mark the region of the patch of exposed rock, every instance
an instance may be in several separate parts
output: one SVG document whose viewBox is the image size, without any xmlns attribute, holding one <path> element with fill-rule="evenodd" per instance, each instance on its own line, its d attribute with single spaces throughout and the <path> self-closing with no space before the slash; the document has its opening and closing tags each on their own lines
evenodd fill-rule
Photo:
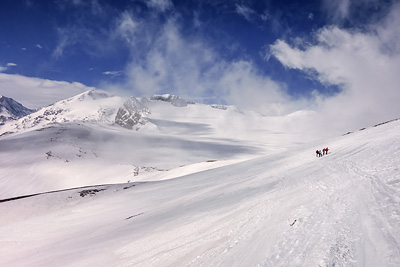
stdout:
<svg viewBox="0 0 400 267">
<path fill-rule="evenodd" d="M 130 129 L 134 129 L 138 130 L 142 126 L 148 122 L 142 116 L 145 115 L 150 114 L 150 110 L 136 99 L 135 97 L 130 97 L 118 111 L 115 119 L 115 123 L 125 128 Z"/>
</svg>

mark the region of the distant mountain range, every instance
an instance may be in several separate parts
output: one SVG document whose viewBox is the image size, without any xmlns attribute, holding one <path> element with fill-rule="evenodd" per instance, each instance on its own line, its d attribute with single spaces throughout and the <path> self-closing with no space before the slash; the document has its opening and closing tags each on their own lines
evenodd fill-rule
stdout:
<svg viewBox="0 0 400 267">
<path fill-rule="evenodd" d="M 132 96 L 127 99 L 122 97 L 112 95 L 106 92 L 99 90 L 91 90 L 65 100 L 60 101 L 46 107 L 36 110 L 29 109 L 11 98 L 1 97 L 0 114 L 1 126 L 10 121 L 7 126 L 0 130 L 0 135 L 5 132 L 10 133 L 18 132 L 24 129 L 39 129 L 55 123 L 78 122 L 94 122 L 119 125 L 125 128 L 138 130 L 150 121 L 145 118 L 145 116 L 151 114 L 151 110 L 145 105 L 148 104 L 154 106 L 153 102 L 163 102 L 178 108 L 196 104 L 174 95 L 167 94 L 163 95 L 154 95 L 149 98 L 138 99 Z M 228 110 L 227 106 L 217 108 L 224 110 Z M 215 108 L 215 104 L 209 107 Z"/>
</svg>

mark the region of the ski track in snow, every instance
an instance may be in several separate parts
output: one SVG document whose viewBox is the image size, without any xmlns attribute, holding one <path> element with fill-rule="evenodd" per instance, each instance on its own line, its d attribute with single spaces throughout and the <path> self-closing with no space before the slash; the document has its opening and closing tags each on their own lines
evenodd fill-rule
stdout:
<svg viewBox="0 0 400 267">
<path fill-rule="evenodd" d="M 166 180 L 86 187 L 39 195 L 0 203 L 0 266 L 278 266 L 400 266 L 400 122 L 394 122 L 329 141 L 330 154 L 317 159 L 312 152 L 326 144 L 315 144 L 292 149 L 287 154 L 282 152 Z"/>
</svg>

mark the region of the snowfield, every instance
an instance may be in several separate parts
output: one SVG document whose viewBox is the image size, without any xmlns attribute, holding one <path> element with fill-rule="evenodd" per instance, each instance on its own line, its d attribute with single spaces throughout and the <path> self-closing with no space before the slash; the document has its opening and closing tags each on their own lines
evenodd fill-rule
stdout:
<svg viewBox="0 0 400 267">
<path fill-rule="evenodd" d="M 147 106 L 151 112 L 146 125 L 138 131 L 123 129 L 111 124 L 81 123 L 50 124 L 43 128 L 4 135 L 0 139 L 1 152 L 0 233 L 0 266 L 375 266 L 400 266 L 400 121 L 395 121 L 346 135 L 320 141 L 298 140 L 298 136 L 276 134 L 280 124 L 273 124 L 273 134 L 262 126 L 258 129 L 241 113 L 195 105 L 176 107 L 166 103 L 150 102 Z M 315 150 L 330 147 L 330 153 L 322 158 L 315 157 Z M 227 134 L 215 125 L 237 122 Z M 266 133 L 264 139 L 255 140 L 254 136 L 262 136 L 257 131 Z M 268 138 L 277 139 L 275 146 L 267 142 Z M 233 131 L 233 127 L 245 127 L 246 131 Z M 253 120 L 273 120 L 261 117 L 249 117 Z M 185 116 L 178 112 L 176 108 L 185 108 Z"/>
<path fill-rule="evenodd" d="M 290 147 L 316 139 L 312 135 L 305 137 L 303 132 L 291 130 L 292 125 L 301 120 L 303 116 L 268 117 L 253 113 L 246 114 L 234 107 L 214 108 L 208 105 L 194 104 L 182 105 L 182 99 L 178 99 L 180 106 L 168 100 L 178 100 L 170 96 L 165 101 L 142 99 L 141 101 L 149 110 L 142 114 L 129 114 L 126 119 L 141 117 L 133 129 L 127 129 L 115 123 L 116 116 L 127 100 L 98 90 L 92 90 L 43 108 L 16 121 L 11 121 L 0 127 L 0 199 L 8 198 L 17 196 L 98 184 L 121 183 L 129 181 L 157 180 L 171 178 L 192 172 L 191 168 L 206 169 L 288 149 Z M 139 110 L 132 106 L 134 112 Z"/>
</svg>

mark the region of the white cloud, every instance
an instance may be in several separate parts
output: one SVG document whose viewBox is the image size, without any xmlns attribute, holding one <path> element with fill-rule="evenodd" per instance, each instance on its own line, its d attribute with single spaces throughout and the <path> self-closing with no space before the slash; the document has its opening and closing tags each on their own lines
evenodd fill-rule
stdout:
<svg viewBox="0 0 400 267">
<path fill-rule="evenodd" d="M 83 0 L 73 0 L 71 1 L 73 5 L 79 6 L 84 5 L 84 4 Z"/>
<path fill-rule="evenodd" d="M 44 47 L 39 44 L 37 44 L 36 47 L 40 49 L 41 49 L 43 48 Z"/>
<path fill-rule="evenodd" d="M 80 83 L 73 83 L 35 78 L 32 78 L 23 76 L 0 73 L 0 94 L 14 99 L 29 108 L 37 108 L 42 107 L 78 94 L 94 88 L 85 86 Z"/>
<path fill-rule="evenodd" d="M 206 98 L 212 95 L 215 101 L 221 103 L 227 103 L 241 107 L 256 110 L 260 110 L 266 114 L 275 115 L 289 113 L 299 108 L 299 102 L 291 100 L 284 90 L 284 86 L 273 81 L 259 72 L 250 61 L 243 61 L 229 62 L 220 58 L 218 54 L 207 44 L 193 37 L 187 38 L 182 35 L 176 20 L 170 19 L 163 27 L 159 34 L 154 38 L 149 50 L 145 52 L 144 60 L 133 60 L 127 69 L 126 74 L 129 80 L 125 87 L 130 88 L 135 96 L 147 96 L 157 93 L 173 93 L 184 97 L 197 98 Z M 132 48 L 133 58 L 140 58 L 136 49 Z"/>
<path fill-rule="evenodd" d="M 275 82 L 269 78 L 259 73 L 252 63 L 247 61 L 238 61 L 228 64 L 226 64 L 221 71 L 215 85 L 219 92 L 220 96 L 228 103 L 234 104 L 246 109 L 253 109 L 268 115 L 281 115 L 293 112 L 299 108 L 300 102 L 293 101 L 286 93 L 283 85 Z"/>
<path fill-rule="evenodd" d="M 332 21 L 336 22 L 340 22 L 348 17 L 350 13 L 350 7 L 351 1 L 349 0 L 340 0 L 334 1 L 326 0 L 322 0 L 322 6 L 325 12 Z"/>
<path fill-rule="evenodd" d="M 103 72 L 104 75 L 117 76 L 123 75 L 122 74 L 122 72 L 120 71 L 107 71 Z"/>
<path fill-rule="evenodd" d="M 52 54 L 52 56 L 56 59 L 58 59 L 62 57 L 66 48 L 76 42 L 72 39 L 72 36 L 74 35 L 70 35 L 66 32 L 67 30 L 65 29 L 58 29 L 58 39 L 59 39 L 56 47 Z"/>
<path fill-rule="evenodd" d="M 6 66 L 0 66 L 0 72 L 4 72 L 8 70 L 10 67 L 14 67 L 18 65 L 14 63 L 9 62 L 11 63 L 7 63 Z"/>
<path fill-rule="evenodd" d="M 100 4 L 98 0 L 91 0 L 90 5 L 92 14 L 99 15 L 105 15 L 106 12 L 105 9 L 101 3 Z"/>
<path fill-rule="evenodd" d="M 251 21 L 251 16 L 255 13 L 254 10 L 253 10 L 248 7 L 244 5 L 242 5 L 236 4 L 236 11 L 239 15 L 243 16 L 246 20 Z"/>
<path fill-rule="evenodd" d="M 110 39 L 108 32 L 104 29 L 101 30 L 97 29 L 96 30 L 91 28 L 78 25 L 72 25 L 72 26 L 57 29 L 57 33 L 58 37 L 57 44 L 52 54 L 52 57 L 57 60 L 63 57 L 66 52 L 73 51 L 72 48 L 77 47 L 83 50 L 89 55 L 95 57 L 100 57 L 108 53 L 114 48 Z"/>
<path fill-rule="evenodd" d="M 169 0 L 148 0 L 146 3 L 148 7 L 150 7 L 159 10 L 159 11 L 164 12 L 169 9 L 173 7 L 173 5 L 171 1 Z"/>
<path fill-rule="evenodd" d="M 115 33 L 116 35 L 120 37 L 124 40 L 129 44 L 133 44 L 136 38 L 136 32 L 138 31 L 139 23 L 135 21 L 134 17 L 133 16 L 130 12 L 126 11 L 124 11 L 121 15 L 117 22 Z"/>
<path fill-rule="evenodd" d="M 368 20 L 373 20 L 380 17 L 386 13 L 386 7 L 390 7 L 394 3 L 399 1 L 392 1 L 370 0 L 338 0 L 334 1 L 328 0 L 322 0 L 321 3 L 322 9 L 328 18 L 331 22 L 339 25 L 346 21 L 355 22 L 361 18 Z"/>
<path fill-rule="evenodd" d="M 397 87 L 400 83 L 400 37 L 399 33 L 400 19 L 400 4 L 392 10 L 389 17 L 382 23 L 369 32 L 351 31 L 332 26 L 319 31 L 316 36 L 318 42 L 303 49 L 291 46 L 282 40 L 277 41 L 271 48 L 272 54 L 286 67 L 300 70 L 312 75 L 321 82 L 328 85 L 338 85 L 343 90 L 338 94 L 332 97 L 324 96 L 316 94 L 316 103 L 322 117 L 333 126 L 342 129 L 352 129 L 395 118 L 400 117 L 400 106 L 397 102 L 400 98 L 400 91 Z"/>
<path fill-rule="evenodd" d="M 54 3 L 56 3 L 60 9 L 64 10 L 66 7 L 71 6 L 77 8 L 81 8 L 86 10 L 90 10 L 92 15 L 101 15 L 105 12 L 103 7 L 101 3 L 100 4 L 98 0 L 55 0 Z"/>
<path fill-rule="evenodd" d="M 400 54 L 400 3 L 394 7 L 385 19 L 382 24 L 377 25 L 373 29 L 377 34 L 378 37 L 381 41 L 382 46 L 381 49 L 388 53 Z"/>
<path fill-rule="evenodd" d="M 66 53 L 75 51 L 72 49 L 77 48 L 83 51 L 90 56 L 98 58 L 100 57 L 114 55 L 117 50 L 121 48 L 121 39 L 125 41 L 124 45 L 133 46 L 137 40 L 143 41 L 146 36 L 139 35 L 137 29 L 140 28 L 140 19 L 135 19 L 132 11 L 124 10 L 119 16 L 113 17 L 108 25 L 97 25 L 94 27 L 89 18 L 79 19 L 74 23 L 56 29 L 57 35 L 57 43 L 52 54 L 53 59 L 57 60 L 63 57 Z M 69 5 L 73 4 L 80 8 L 92 8 L 91 15 L 99 20 L 99 14 L 102 21 L 106 21 L 106 17 L 113 15 L 116 10 L 108 9 L 97 0 L 85 1 L 79 1 L 74 4 L 71 0 L 59 0 L 58 4 L 62 7 L 67 4 Z M 38 49 L 43 46 L 37 45 Z"/>
<path fill-rule="evenodd" d="M 193 24 L 196 28 L 200 28 L 203 24 L 199 17 L 200 17 L 200 16 L 199 12 L 194 11 L 193 14 Z"/>
<path fill-rule="evenodd" d="M 52 54 L 53 59 L 57 60 L 63 57 L 66 52 L 71 51 L 70 48 L 79 46 L 79 48 L 85 51 L 89 55 L 95 57 L 99 57 L 109 52 L 114 49 L 110 36 L 113 35 L 110 29 L 100 23 L 94 25 L 92 21 L 105 21 L 112 12 L 106 9 L 107 5 L 102 3 L 97 0 L 56 0 L 54 1 L 61 10 L 65 11 L 67 7 L 73 7 L 74 9 L 78 9 L 84 12 L 85 16 L 78 16 L 69 23 L 62 27 L 56 28 L 57 36 L 57 42 Z M 42 49 L 43 45 L 37 44 L 36 47 Z"/>
<path fill-rule="evenodd" d="M 261 13 L 261 20 L 264 21 L 270 20 L 272 16 L 271 15 L 268 11 L 267 9 L 262 15 Z"/>
<path fill-rule="evenodd" d="M 201 75 L 201 67 L 212 63 L 214 55 L 201 43 L 196 41 L 192 42 L 188 42 L 182 37 L 176 24 L 175 20 L 171 19 L 163 26 L 162 31 L 154 33 L 152 45 L 145 53 L 145 58 L 140 61 L 134 60 L 129 66 L 127 71 L 130 83 L 137 91 L 146 95 L 165 90 L 186 93 L 193 90 L 197 92 L 201 91 L 201 86 L 196 85 Z M 132 48 L 133 58 L 140 58 L 139 52 L 134 48 Z M 144 35 L 148 34 L 146 30 L 142 30 Z"/>
</svg>

